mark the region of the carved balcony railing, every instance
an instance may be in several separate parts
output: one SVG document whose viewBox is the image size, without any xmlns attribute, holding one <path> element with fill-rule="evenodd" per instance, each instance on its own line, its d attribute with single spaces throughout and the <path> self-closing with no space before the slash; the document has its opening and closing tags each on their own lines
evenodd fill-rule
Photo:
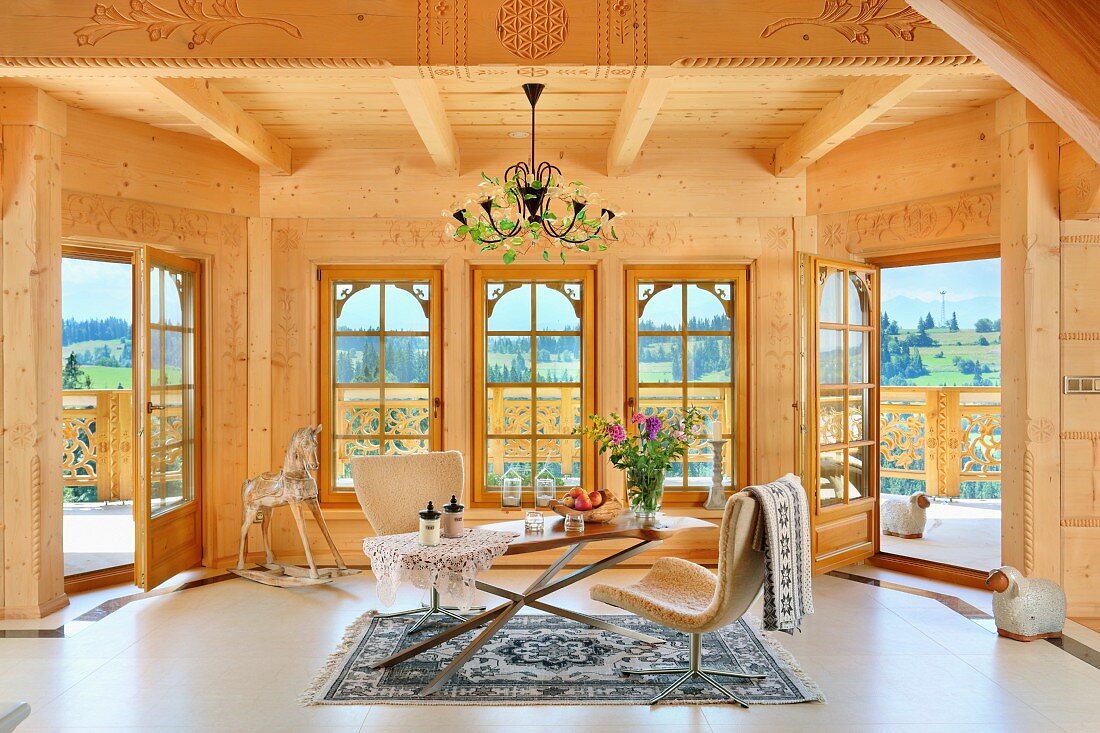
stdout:
<svg viewBox="0 0 1100 733">
<path fill-rule="evenodd" d="M 399 454 L 426 450 L 431 401 L 424 390 L 413 388 L 386 389 L 386 406 L 377 398 L 377 389 L 341 386 L 336 389 L 337 441 L 337 486 L 351 487 L 347 458 L 357 454 Z M 532 418 L 538 433 L 545 435 L 568 435 L 587 415 L 582 415 L 575 385 L 553 390 L 551 386 L 539 386 L 533 417 L 530 398 L 509 398 L 517 392 L 514 387 L 489 385 L 487 419 L 493 434 L 530 434 Z M 489 474 L 501 476 L 508 465 L 531 462 L 531 441 L 526 439 L 491 440 L 487 457 Z M 580 441 L 568 439 L 538 441 L 538 461 L 561 465 L 565 474 L 579 457 Z M 732 424 L 727 405 L 731 404 L 729 387 L 705 385 L 699 388 L 706 395 L 692 400 L 692 404 L 726 425 Z M 682 408 L 678 396 L 644 396 L 639 407 L 644 413 L 671 416 Z M 704 465 L 698 478 L 688 483 L 709 486 L 712 457 L 704 439 L 689 450 L 688 463 Z M 384 449 L 380 444 L 383 440 L 380 427 L 385 422 Z"/>
<path fill-rule="evenodd" d="M 962 482 L 993 482 L 999 490 L 1001 466 L 1001 419 L 1000 388 L 994 387 L 882 387 L 879 414 L 880 428 L 880 477 L 910 479 L 923 483 L 923 490 L 932 496 L 959 497 Z"/>
<path fill-rule="evenodd" d="M 133 430 L 132 395 L 130 390 L 64 390 L 63 395 L 62 432 L 63 445 L 62 478 L 64 486 L 96 488 L 98 501 L 131 500 L 133 492 Z"/>
</svg>

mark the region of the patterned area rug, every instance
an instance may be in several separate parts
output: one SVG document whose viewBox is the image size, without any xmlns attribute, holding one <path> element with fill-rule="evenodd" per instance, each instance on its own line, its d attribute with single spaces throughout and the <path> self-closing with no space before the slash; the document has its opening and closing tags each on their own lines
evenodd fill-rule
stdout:
<svg viewBox="0 0 1100 733">
<path fill-rule="evenodd" d="M 667 640 L 665 644 L 651 645 L 616 634 L 600 631 L 556 616 L 540 614 L 519 614 L 435 694 L 425 699 L 416 695 L 474 636 L 474 630 L 390 669 L 372 670 L 369 662 L 389 655 L 445 627 L 442 621 L 410 636 L 406 632 L 413 622 L 406 619 L 376 619 L 367 613 L 348 628 L 344 642 L 302 697 L 303 704 L 644 705 L 676 676 L 623 677 L 616 671 L 619 666 L 653 667 L 687 664 L 690 637 L 630 615 L 602 616 L 607 621 Z M 817 685 L 804 674 L 793 657 L 774 640 L 760 633 L 758 620 L 744 618 L 718 632 L 703 635 L 703 664 L 710 668 L 766 674 L 765 680 L 728 680 L 730 689 L 752 704 L 786 704 L 825 700 Z M 728 700 L 703 683 L 686 683 L 668 699 L 673 704 L 724 704 Z"/>
</svg>

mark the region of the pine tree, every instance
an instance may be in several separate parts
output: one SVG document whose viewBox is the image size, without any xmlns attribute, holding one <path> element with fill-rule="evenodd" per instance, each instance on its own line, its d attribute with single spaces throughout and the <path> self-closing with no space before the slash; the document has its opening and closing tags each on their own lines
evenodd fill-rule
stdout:
<svg viewBox="0 0 1100 733">
<path fill-rule="evenodd" d="M 62 385 L 63 389 L 90 389 L 90 378 L 83 370 L 77 360 L 75 353 L 70 352 L 62 371 Z"/>
<path fill-rule="evenodd" d="M 953 311 L 947 325 L 948 325 L 949 332 L 956 332 L 960 331 L 956 313 Z"/>
</svg>

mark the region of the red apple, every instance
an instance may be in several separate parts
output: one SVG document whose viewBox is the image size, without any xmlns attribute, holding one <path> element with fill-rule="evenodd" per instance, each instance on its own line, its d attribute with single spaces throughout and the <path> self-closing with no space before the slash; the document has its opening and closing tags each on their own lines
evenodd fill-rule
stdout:
<svg viewBox="0 0 1100 733">
<path fill-rule="evenodd" d="M 565 494 L 567 496 L 575 497 L 586 496 L 584 489 L 580 487 L 575 487 Z"/>
<path fill-rule="evenodd" d="M 593 508 L 593 504 L 586 495 L 583 494 L 576 498 L 574 502 L 573 508 L 578 511 L 582 512 L 591 510 Z"/>
<path fill-rule="evenodd" d="M 604 497 L 600 491 L 594 491 L 587 495 L 593 508 L 598 507 L 602 505 L 604 501 Z"/>
</svg>

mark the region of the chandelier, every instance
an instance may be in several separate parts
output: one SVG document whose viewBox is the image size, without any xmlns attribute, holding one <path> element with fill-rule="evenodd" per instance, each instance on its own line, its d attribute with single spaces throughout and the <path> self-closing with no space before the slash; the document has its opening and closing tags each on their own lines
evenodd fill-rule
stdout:
<svg viewBox="0 0 1100 733">
<path fill-rule="evenodd" d="M 520 255 L 541 250 L 543 259 L 549 262 L 551 249 L 557 250 L 562 262 L 566 262 L 566 250 L 591 251 L 593 243 L 601 251 L 606 250 L 609 242 L 619 239 L 611 222 L 617 214 L 602 206 L 599 197 L 579 181 L 565 182 L 560 168 L 545 161 L 535 164 L 535 108 L 544 88 L 544 84 L 529 83 L 522 86 L 531 107 L 531 152 L 529 161 L 521 161 L 506 169 L 503 178 L 483 174 L 478 190 L 443 215 L 458 221 L 457 225 L 449 221 L 446 227 L 447 235 L 461 241 L 468 237 L 484 251 L 503 250 L 503 262 L 510 264 Z"/>
</svg>

